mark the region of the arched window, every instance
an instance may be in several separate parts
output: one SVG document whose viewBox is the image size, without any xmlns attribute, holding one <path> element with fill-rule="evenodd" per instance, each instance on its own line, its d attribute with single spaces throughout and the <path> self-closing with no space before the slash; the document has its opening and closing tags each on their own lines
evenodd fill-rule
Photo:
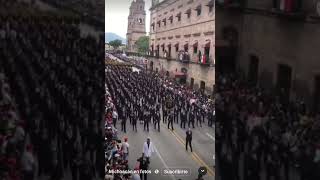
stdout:
<svg viewBox="0 0 320 180">
<path fill-rule="evenodd" d="M 141 24 L 143 23 L 143 22 L 141 18 L 140 17 L 138 21 L 140 25 Z"/>
</svg>

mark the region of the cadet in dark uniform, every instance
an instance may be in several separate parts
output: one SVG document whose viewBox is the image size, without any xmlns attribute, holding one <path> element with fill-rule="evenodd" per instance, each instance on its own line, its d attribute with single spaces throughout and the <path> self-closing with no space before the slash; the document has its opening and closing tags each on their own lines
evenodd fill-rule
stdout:
<svg viewBox="0 0 320 180">
<path fill-rule="evenodd" d="M 182 109 L 180 119 L 180 126 L 181 128 L 185 128 L 186 124 L 187 116 L 186 115 L 186 111 L 183 107 Z"/>
<path fill-rule="evenodd" d="M 132 121 L 133 132 L 135 130 L 137 133 L 137 120 L 139 116 L 138 113 L 138 111 L 134 111 Z"/>
<path fill-rule="evenodd" d="M 193 151 L 192 148 L 192 143 L 191 145 L 192 139 L 192 132 L 190 128 L 186 131 L 186 151 L 188 151 L 188 145 L 190 147 L 191 153 Z"/>
<path fill-rule="evenodd" d="M 173 102 L 171 98 L 170 97 L 167 101 L 166 105 L 168 113 L 168 123 L 167 125 L 169 130 L 170 128 L 170 123 L 171 125 L 172 132 L 174 130 L 173 125 L 173 112 L 172 114 L 173 106 Z"/>
<path fill-rule="evenodd" d="M 196 124 L 198 127 L 200 123 L 200 127 L 202 127 L 201 114 L 200 108 L 197 108 L 196 113 Z"/>
<path fill-rule="evenodd" d="M 192 124 L 192 127 L 195 128 L 194 124 L 194 120 L 195 116 L 194 112 L 192 110 L 190 111 L 189 112 L 189 117 L 188 126 L 190 129 L 190 124 Z"/>
<path fill-rule="evenodd" d="M 149 133 L 149 128 L 150 114 L 149 110 L 148 108 L 144 114 L 144 130 L 145 132 L 146 128 Z"/>
<path fill-rule="evenodd" d="M 160 133 L 160 113 L 158 110 L 155 115 L 154 129 L 156 129 L 158 126 L 158 130 Z"/>
<path fill-rule="evenodd" d="M 176 123 L 178 123 L 178 107 L 177 103 L 174 107 L 174 112 L 173 116 L 175 124 Z"/>
<path fill-rule="evenodd" d="M 127 115 L 128 111 L 127 113 L 126 109 L 124 105 L 122 112 L 123 113 L 121 121 L 121 131 L 124 131 L 126 134 L 126 127 L 127 117 L 128 119 Z"/>
</svg>

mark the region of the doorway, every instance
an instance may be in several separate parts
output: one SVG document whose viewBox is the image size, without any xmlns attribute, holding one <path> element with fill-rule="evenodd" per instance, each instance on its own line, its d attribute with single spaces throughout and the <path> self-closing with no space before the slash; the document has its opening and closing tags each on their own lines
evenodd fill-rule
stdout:
<svg viewBox="0 0 320 180">
<path fill-rule="evenodd" d="M 254 55 L 250 55 L 249 71 L 248 72 L 248 79 L 251 84 L 255 86 L 257 83 L 258 79 L 259 63 L 259 59 L 258 57 Z"/>
<path fill-rule="evenodd" d="M 205 83 L 206 82 L 202 81 L 200 83 L 200 89 L 203 93 L 205 89 Z"/>
<path fill-rule="evenodd" d="M 314 111 L 316 112 L 320 112 L 320 74 L 318 75 L 316 75 L 314 81 Z"/>
<path fill-rule="evenodd" d="M 153 71 L 153 65 L 154 65 L 153 61 L 150 61 L 150 70 Z"/>
<path fill-rule="evenodd" d="M 278 67 L 277 78 L 276 89 L 278 93 L 280 96 L 280 100 L 283 102 L 288 102 L 290 97 L 291 84 L 292 78 L 292 69 L 290 66 L 283 64 L 279 64 Z"/>
<path fill-rule="evenodd" d="M 194 78 L 191 78 L 190 83 L 190 88 L 193 89 L 194 83 Z"/>
</svg>

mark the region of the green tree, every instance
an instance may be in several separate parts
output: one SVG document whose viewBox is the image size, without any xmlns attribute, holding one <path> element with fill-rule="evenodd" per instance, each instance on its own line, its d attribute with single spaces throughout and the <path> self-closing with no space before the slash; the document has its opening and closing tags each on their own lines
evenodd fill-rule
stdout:
<svg viewBox="0 0 320 180">
<path fill-rule="evenodd" d="M 135 44 L 136 44 L 137 48 L 139 53 L 143 54 L 147 54 L 146 53 L 149 49 L 149 36 L 143 36 L 141 37 L 137 40 Z"/>
<path fill-rule="evenodd" d="M 122 44 L 122 41 L 118 39 L 115 40 L 109 42 L 110 47 L 111 45 L 114 49 L 118 49 L 118 46 L 119 48 Z"/>
</svg>

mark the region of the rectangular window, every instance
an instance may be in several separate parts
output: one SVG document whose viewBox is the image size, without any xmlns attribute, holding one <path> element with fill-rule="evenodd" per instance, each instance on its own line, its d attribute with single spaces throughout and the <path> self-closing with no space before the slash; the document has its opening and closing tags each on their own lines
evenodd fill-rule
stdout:
<svg viewBox="0 0 320 180">
<path fill-rule="evenodd" d="M 200 16 L 201 15 L 201 11 L 202 11 L 201 5 L 198 5 L 196 9 L 197 12 L 197 16 Z"/>
<path fill-rule="evenodd" d="M 197 16 L 200 16 L 201 14 L 201 9 L 197 11 Z"/>
<path fill-rule="evenodd" d="M 198 47 L 196 45 L 194 48 L 194 53 L 195 55 L 198 51 Z"/>
<path fill-rule="evenodd" d="M 175 46 L 175 51 L 178 52 L 179 50 L 179 46 Z"/>
<path fill-rule="evenodd" d="M 191 15 L 191 13 L 188 13 L 187 16 L 188 19 L 190 19 Z"/>
</svg>

